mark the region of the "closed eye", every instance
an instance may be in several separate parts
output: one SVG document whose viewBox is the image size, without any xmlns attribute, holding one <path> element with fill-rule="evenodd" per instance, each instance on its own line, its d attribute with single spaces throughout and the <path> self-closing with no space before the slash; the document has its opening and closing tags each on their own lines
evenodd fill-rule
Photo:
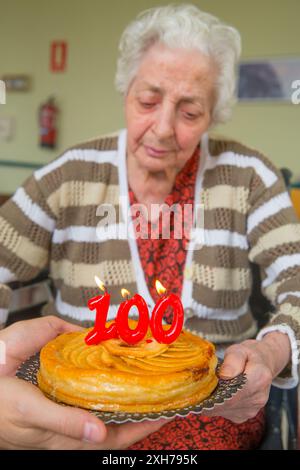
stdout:
<svg viewBox="0 0 300 470">
<path fill-rule="evenodd" d="M 184 112 L 183 114 L 185 118 L 189 119 L 190 120 L 195 120 L 199 115 L 200 114 L 196 114 Z"/>
<path fill-rule="evenodd" d="M 155 106 L 155 103 L 145 102 L 140 102 L 140 104 L 143 108 L 148 109 L 149 109 Z"/>
</svg>

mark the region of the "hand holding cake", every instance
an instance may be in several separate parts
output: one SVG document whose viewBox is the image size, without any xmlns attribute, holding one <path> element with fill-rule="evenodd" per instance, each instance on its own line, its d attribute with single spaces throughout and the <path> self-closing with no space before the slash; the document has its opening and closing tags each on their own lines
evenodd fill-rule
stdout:
<svg viewBox="0 0 300 470">
<path fill-rule="evenodd" d="M 0 364 L 0 448 L 11 449 L 119 449 L 128 447 L 133 443 L 155 431 L 165 424 L 165 420 L 153 422 L 135 423 L 129 423 L 113 427 L 107 426 L 100 420 L 86 411 L 74 408 L 59 405 L 47 399 L 38 388 L 31 384 L 13 377 L 20 364 L 33 354 L 40 350 L 43 345 L 52 340 L 58 335 L 78 331 L 79 328 L 56 317 L 49 316 L 42 318 L 18 322 L 0 332 L 0 341 L 6 345 L 6 359 L 5 364 Z"/>
</svg>

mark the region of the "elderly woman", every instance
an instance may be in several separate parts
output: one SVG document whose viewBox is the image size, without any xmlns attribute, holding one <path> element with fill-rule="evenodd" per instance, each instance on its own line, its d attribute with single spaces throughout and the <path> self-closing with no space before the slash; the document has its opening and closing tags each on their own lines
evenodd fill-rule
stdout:
<svg viewBox="0 0 300 470">
<path fill-rule="evenodd" d="M 300 229 L 279 171 L 261 154 L 235 141 L 209 138 L 208 132 L 214 125 L 229 119 L 234 101 L 235 67 L 240 54 L 240 37 L 237 31 L 191 5 L 160 7 L 146 11 L 127 27 L 121 39 L 116 83 L 124 98 L 126 130 L 72 147 L 51 163 L 35 173 L 0 211 L 1 316 L 4 324 L 11 294 L 5 284 L 15 279 L 23 281 L 31 279 L 47 267 L 57 290 L 56 299 L 43 310 L 85 326 L 92 324 L 94 317 L 86 306 L 89 298 L 98 292 L 93 280 L 96 273 L 102 279 L 111 295 L 110 319 L 115 316 L 122 287 L 141 294 L 151 308 L 158 299 L 153 280 L 159 279 L 167 289 L 181 295 L 186 317 L 186 325 L 198 331 L 208 339 L 227 348 L 221 374 L 225 379 L 244 371 L 248 378 L 247 385 L 232 400 L 205 416 L 192 415 L 169 423 L 131 448 L 138 449 L 246 449 L 257 447 L 264 433 L 264 408 L 272 381 L 283 387 L 293 387 L 297 382 L 297 338 L 300 334 L 300 268 Z M 252 284 L 250 262 L 260 265 L 263 291 L 276 310 L 269 324 L 259 333 L 248 303 Z M 162 204 L 178 208 L 193 207 L 193 219 L 184 220 L 189 228 L 181 237 L 174 236 L 179 224 L 174 212 L 170 219 L 170 237 L 163 237 L 164 222 L 152 211 L 153 205 Z M 105 210 L 113 206 L 117 215 L 116 220 L 109 218 L 107 226 L 103 225 Z M 137 218 L 136 204 L 142 204 L 144 209 Z M 196 213 L 200 208 L 202 222 L 199 227 Z M 154 236 L 149 236 L 149 227 L 154 228 Z M 172 320 L 169 311 L 165 321 Z"/>
</svg>

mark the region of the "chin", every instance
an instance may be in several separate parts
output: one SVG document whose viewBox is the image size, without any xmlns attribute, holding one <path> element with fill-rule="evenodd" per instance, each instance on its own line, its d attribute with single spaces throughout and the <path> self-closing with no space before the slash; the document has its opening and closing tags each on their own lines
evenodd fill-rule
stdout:
<svg viewBox="0 0 300 470">
<path fill-rule="evenodd" d="M 170 164 L 170 160 L 159 160 L 151 157 L 147 157 L 140 161 L 140 164 L 145 168 L 150 171 L 161 171 L 173 165 Z"/>
<path fill-rule="evenodd" d="M 141 154 L 137 156 L 137 159 L 140 165 L 150 170 L 162 170 L 175 164 L 174 157 L 174 155 L 166 155 L 162 157 L 157 157 L 146 154 L 148 153 L 142 152 Z"/>
</svg>

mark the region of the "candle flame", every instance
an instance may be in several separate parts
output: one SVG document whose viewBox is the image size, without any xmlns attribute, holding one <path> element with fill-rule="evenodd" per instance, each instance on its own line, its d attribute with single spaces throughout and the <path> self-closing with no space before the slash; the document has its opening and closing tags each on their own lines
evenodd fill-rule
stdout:
<svg viewBox="0 0 300 470">
<path fill-rule="evenodd" d="M 106 290 L 104 283 L 102 282 L 98 276 L 94 276 L 95 281 L 100 290 L 101 290 L 105 292 Z"/>
<path fill-rule="evenodd" d="M 131 295 L 129 291 L 127 289 L 123 288 L 121 290 L 121 294 L 123 298 L 127 298 Z"/>
<path fill-rule="evenodd" d="M 155 286 L 158 294 L 160 295 L 165 293 L 166 291 L 166 289 L 159 280 L 156 280 L 155 282 Z"/>
</svg>

